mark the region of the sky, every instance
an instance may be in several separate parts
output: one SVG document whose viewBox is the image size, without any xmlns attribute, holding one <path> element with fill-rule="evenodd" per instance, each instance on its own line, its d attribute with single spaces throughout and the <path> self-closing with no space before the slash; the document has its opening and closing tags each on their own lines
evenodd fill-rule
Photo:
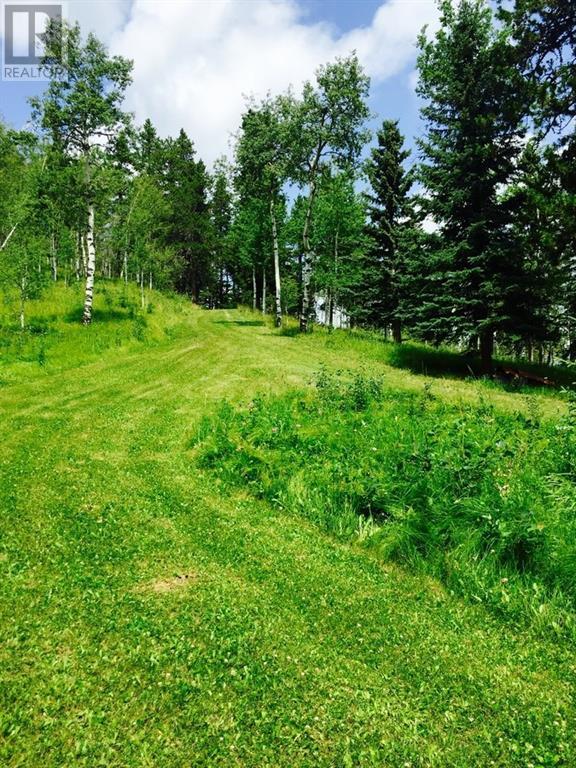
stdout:
<svg viewBox="0 0 576 768">
<path fill-rule="evenodd" d="M 397 119 L 410 147 L 420 129 L 415 85 L 416 37 L 425 24 L 433 32 L 439 16 L 435 0 L 68 0 L 63 9 L 68 19 L 79 22 L 84 32 L 93 31 L 113 52 L 134 60 L 133 82 L 127 94 L 126 108 L 134 113 L 139 125 L 149 116 L 161 135 L 175 135 L 183 127 L 195 143 L 199 156 L 209 164 L 223 154 L 231 154 L 232 136 L 237 129 L 247 96 L 263 97 L 268 92 L 278 94 L 291 85 L 297 93 L 304 81 L 312 79 L 318 66 L 355 50 L 371 81 L 370 106 L 373 116 L 370 126 L 376 131 L 384 118 Z M 27 98 L 41 91 L 41 84 L 0 81 L 0 116 L 15 128 L 22 128 L 30 118 Z"/>
</svg>

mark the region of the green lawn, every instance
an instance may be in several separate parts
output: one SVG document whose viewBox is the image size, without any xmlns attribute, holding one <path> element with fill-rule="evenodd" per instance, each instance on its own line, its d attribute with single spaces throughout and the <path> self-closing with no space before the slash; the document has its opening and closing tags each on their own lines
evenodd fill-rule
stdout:
<svg viewBox="0 0 576 768">
<path fill-rule="evenodd" d="M 5 766 L 198 768 L 202 766 L 341 766 L 416 767 L 576 765 L 575 657 L 571 645 L 501 621 L 483 607 L 459 600 L 434 579 L 385 562 L 370 551 L 325 533 L 316 525 L 222 481 L 216 472 L 200 469 L 191 445 L 201 419 L 225 399 L 244 406 L 258 394 L 307 387 L 320 368 L 364 369 L 383 376 L 385 388 L 421 391 L 424 378 L 387 364 L 387 347 L 367 337 L 317 332 L 308 337 L 281 335 L 249 312 L 203 311 L 154 293 L 152 312 L 138 312 L 138 295 L 110 285 L 98 298 L 99 320 L 88 330 L 75 325 L 79 294 L 59 288 L 30 310 L 37 332 L 14 345 L 5 329 L 0 364 L 0 765 Z M 530 399 L 476 383 L 438 378 L 433 392 L 448 401 L 476 402 L 480 392 L 503 410 L 531 409 Z M 564 399 L 534 395 L 546 418 L 565 412 Z"/>
</svg>

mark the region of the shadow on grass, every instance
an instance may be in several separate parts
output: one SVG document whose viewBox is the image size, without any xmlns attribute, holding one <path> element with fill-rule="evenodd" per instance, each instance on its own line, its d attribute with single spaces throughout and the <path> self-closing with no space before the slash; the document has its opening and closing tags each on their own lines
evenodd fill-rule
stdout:
<svg viewBox="0 0 576 768">
<path fill-rule="evenodd" d="M 395 367 L 404 369 L 416 374 L 435 377 L 442 377 L 446 376 L 461 378 L 480 376 L 480 370 L 479 359 L 471 354 L 461 354 L 442 348 L 435 348 L 407 343 L 399 345 L 389 345 L 388 360 L 389 364 Z"/>
<path fill-rule="evenodd" d="M 130 308 L 124 309 L 113 309 L 115 308 L 100 309 L 94 308 L 92 314 L 92 322 L 106 322 L 113 323 L 128 320 L 133 318 L 133 312 Z M 63 318 L 66 323 L 77 324 L 82 323 L 83 308 L 82 307 L 69 311 Z"/>
<path fill-rule="evenodd" d="M 443 348 L 436 348 L 408 343 L 400 345 L 391 345 L 388 354 L 388 362 L 391 366 L 409 371 L 414 374 L 436 378 L 440 377 L 461 378 L 482 378 L 481 368 L 479 356 L 472 353 L 460 353 Z M 576 379 L 576 372 L 564 367 L 557 367 L 523 361 L 505 360 L 494 360 L 494 368 L 505 367 L 526 372 L 542 378 L 547 378 L 560 387 L 573 387 Z M 510 391 L 517 391 L 524 388 L 513 382 L 501 382 L 503 389 Z M 530 388 L 546 389 L 533 383 Z"/>
<path fill-rule="evenodd" d="M 241 326 L 245 326 L 249 327 L 252 326 L 256 327 L 263 326 L 266 324 L 264 320 L 214 320 L 215 324 L 220 324 Z"/>
<path fill-rule="evenodd" d="M 288 326 L 282 326 L 278 331 L 278 335 L 285 337 L 296 337 L 300 335 L 300 330 L 298 325 L 290 325 Z"/>
</svg>

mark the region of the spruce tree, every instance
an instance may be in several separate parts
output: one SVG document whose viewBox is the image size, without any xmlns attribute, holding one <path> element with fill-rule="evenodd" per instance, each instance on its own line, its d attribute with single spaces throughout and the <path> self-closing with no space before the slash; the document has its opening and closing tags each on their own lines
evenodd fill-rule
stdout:
<svg viewBox="0 0 576 768">
<path fill-rule="evenodd" d="M 402 337 L 402 327 L 400 309 L 400 292 L 404 269 L 403 238 L 404 230 L 411 225 L 411 214 L 408 195 L 412 182 L 404 167 L 410 152 L 404 148 L 404 139 L 398 128 L 398 121 L 385 120 L 377 136 L 377 146 L 371 150 L 371 156 L 365 168 L 371 187 L 368 197 L 369 233 L 371 244 L 366 259 L 366 277 L 363 293 L 367 322 L 377 328 L 391 326 L 394 340 L 399 343 Z"/>
<path fill-rule="evenodd" d="M 197 303 L 205 293 L 213 291 L 215 278 L 211 255 L 211 235 L 212 227 L 208 199 L 209 180 L 204 163 L 197 159 L 193 143 L 183 129 L 176 140 L 168 140 L 165 151 L 165 170 L 162 182 L 169 206 L 169 210 L 166 233 L 167 243 L 175 249 L 181 264 L 181 273 L 177 283 L 178 290 L 189 295 Z"/>
<path fill-rule="evenodd" d="M 483 373 L 491 373 L 495 332 L 511 324 L 511 308 L 505 300 L 515 273 L 510 208 L 501 193 L 513 178 L 524 132 L 521 79 L 514 65 L 514 55 L 505 30 L 495 30 L 491 9 L 484 0 L 463 0 L 458 4 L 445 0 L 441 4 L 441 28 L 432 40 L 421 35 L 418 65 L 420 77 L 418 91 L 425 103 L 422 109 L 426 132 L 419 144 L 422 161 L 419 167 L 419 177 L 425 189 L 423 200 L 425 211 L 438 228 L 433 256 L 426 265 L 416 256 L 412 265 L 414 283 L 411 295 L 416 328 L 420 335 L 440 342 L 479 338 Z"/>
</svg>

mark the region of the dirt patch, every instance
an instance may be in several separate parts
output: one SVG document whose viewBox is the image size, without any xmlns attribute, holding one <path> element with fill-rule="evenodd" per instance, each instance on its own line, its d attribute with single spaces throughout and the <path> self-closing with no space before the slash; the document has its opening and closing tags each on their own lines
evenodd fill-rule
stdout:
<svg viewBox="0 0 576 768">
<path fill-rule="evenodd" d="M 138 587 L 137 591 L 142 592 L 150 592 L 158 594 L 163 594 L 178 590 L 184 589 L 197 579 L 197 574 L 190 572 L 180 574 L 167 578 L 154 580 Z"/>
</svg>

